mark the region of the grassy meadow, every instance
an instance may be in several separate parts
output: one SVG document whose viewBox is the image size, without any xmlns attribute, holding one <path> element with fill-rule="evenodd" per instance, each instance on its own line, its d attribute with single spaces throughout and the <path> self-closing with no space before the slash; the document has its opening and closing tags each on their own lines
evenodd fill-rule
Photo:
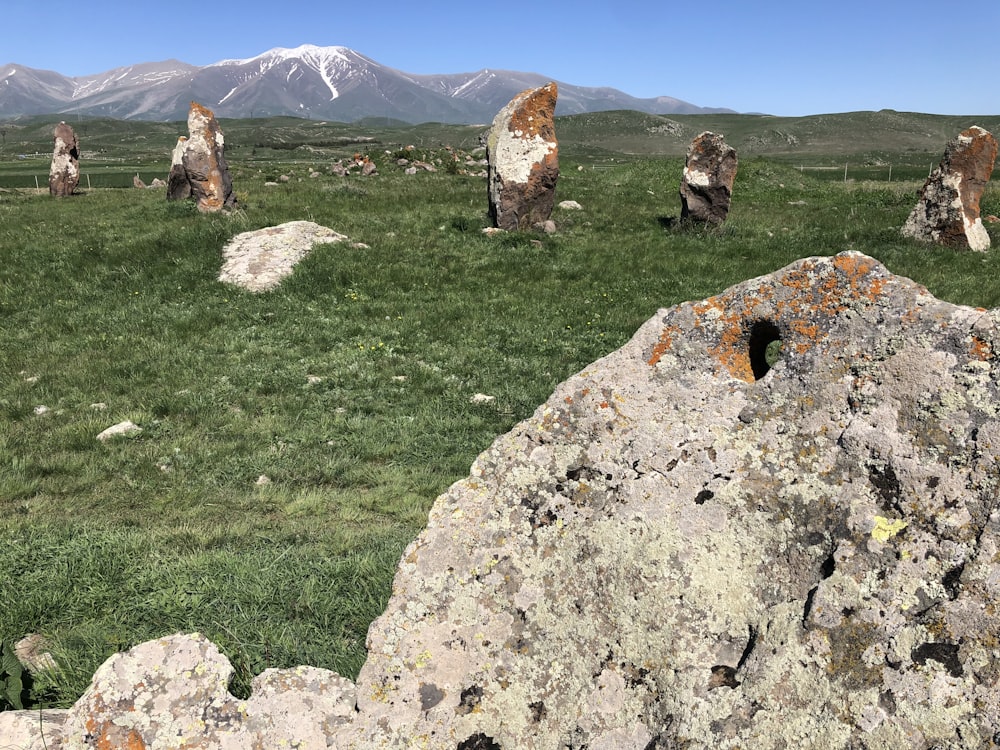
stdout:
<svg viewBox="0 0 1000 750">
<path fill-rule="evenodd" d="M 239 208 L 229 215 L 199 215 L 190 204 L 167 203 L 162 191 L 123 189 L 135 174 L 164 177 L 180 124 L 92 122 L 77 127 L 89 180 L 73 198 L 57 200 L 34 190 L 33 175 L 47 175 L 53 118 L 7 125 L 0 158 L 0 641 L 9 644 L 32 632 L 45 635 L 59 667 L 36 678 L 27 703 L 67 707 L 82 693 L 98 665 L 116 651 L 171 632 L 197 630 L 217 642 L 236 667 L 235 693 L 246 694 L 251 677 L 266 668 L 308 663 L 354 677 L 364 659 L 365 630 L 386 604 L 397 558 L 423 525 L 434 498 L 466 473 L 476 455 L 545 400 L 558 382 L 621 345 L 659 308 L 704 297 L 807 256 L 861 250 L 951 302 L 987 307 L 1000 306 L 1000 264 L 997 253 L 957 253 L 904 240 L 899 233 L 927 169 L 965 122 L 921 150 L 892 152 L 887 141 L 869 170 L 844 180 L 843 165 L 876 158 L 830 145 L 829 151 L 742 153 L 732 212 L 722 228 L 687 227 L 677 222 L 683 151 L 657 146 L 664 134 L 638 114 L 560 118 L 561 170 L 556 200 L 578 200 L 583 211 L 555 210 L 556 235 L 487 235 L 485 180 L 447 169 L 448 145 L 471 153 L 483 128 L 317 123 L 290 120 L 222 122 Z M 217 282 L 223 243 L 239 232 L 297 219 L 313 220 L 347 235 L 353 242 L 319 247 L 279 289 L 256 295 Z M 328 164 L 355 151 L 371 154 L 380 169 L 377 177 L 333 177 Z M 438 172 L 406 176 L 394 154 L 409 143 L 422 158 L 443 160 Z M 94 436 L 124 419 L 140 425 L 142 433 L 102 443 Z M 1000 190 L 993 184 L 982 201 L 983 214 L 1000 214 Z M 683 119 L 687 143 L 700 125 L 691 116 Z M 996 248 L 1000 225 L 988 225 Z M 472 403 L 479 392 L 495 400 Z"/>
</svg>

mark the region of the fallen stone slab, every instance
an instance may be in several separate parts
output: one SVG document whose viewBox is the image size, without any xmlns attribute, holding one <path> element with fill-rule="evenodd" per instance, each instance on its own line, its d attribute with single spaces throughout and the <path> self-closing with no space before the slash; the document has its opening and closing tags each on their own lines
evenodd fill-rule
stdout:
<svg viewBox="0 0 1000 750">
<path fill-rule="evenodd" d="M 294 221 L 272 227 L 242 233 L 234 237 L 223 249 L 223 264 L 219 276 L 219 281 L 235 285 L 254 292 L 263 292 L 277 287 L 294 269 L 295 265 L 308 255 L 315 245 L 342 242 L 348 237 L 310 221 Z"/>
</svg>

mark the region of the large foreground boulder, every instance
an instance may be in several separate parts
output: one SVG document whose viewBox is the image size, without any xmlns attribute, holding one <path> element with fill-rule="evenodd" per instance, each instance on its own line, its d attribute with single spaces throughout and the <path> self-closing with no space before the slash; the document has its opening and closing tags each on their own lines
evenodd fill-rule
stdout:
<svg viewBox="0 0 1000 750">
<path fill-rule="evenodd" d="M 493 227 L 508 230 L 527 230 L 544 224 L 550 217 L 555 202 L 555 190 L 559 175 L 558 148 L 554 124 L 554 114 L 558 91 L 556 82 L 521 92 L 496 115 L 487 139 L 488 178 L 488 210 Z"/>
<path fill-rule="evenodd" d="M 427 527 L 403 553 L 387 608 L 368 630 L 368 656 L 354 688 L 328 674 L 289 684 L 289 701 L 308 706 L 310 690 L 327 697 L 298 714 L 302 748 L 592 749 L 777 748 L 986 748 L 1000 740 L 1000 510 L 999 312 L 948 304 L 861 254 L 806 259 L 703 300 L 660 310 L 626 345 L 565 381 L 532 416 L 498 439 L 432 507 Z M 283 736 L 252 733 L 275 722 L 274 694 L 251 707 L 226 697 L 226 671 L 208 645 L 191 638 L 158 642 L 140 659 L 112 657 L 64 724 L 65 747 L 155 747 L 192 746 L 258 748 Z M 197 649 L 194 661 L 166 649 Z"/>
<path fill-rule="evenodd" d="M 53 154 L 50 166 L 49 185 L 50 194 L 55 197 L 66 197 L 72 195 L 78 186 L 80 174 L 79 165 L 79 147 L 77 137 L 72 127 L 61 121 L 54 130 L 54 143 Z"/>
<path fill-rule="evenodd" d="M 737 171 L 738 161 L 736 150 L 726 143 L 722 135 L 707 131 L 697 136 L 689 145 L 680 188 L 682 208 L 682 219 L 705 223 L 720 224 L 727 218 L 731 203 L 732 192 Z"/>
<path fill-rule="evenodd" d="M 212 212 L 235 207 L 237 202 L 224 151 L 224 135 L 212 111 L 196 102 L 191 102 L 188 117 L 188 136 L 178 140 L 172 155 L 172 163 L 168 181 L 168 200 L 195 198 L 199 211 Z"/>
<path fill-rule="evenodd" d="M 991 238 L 980 219 L 980 200 L 992 173 L 998 150 L 997 139 L 990 133 L 976 125 L 963 131 L 948 144 L 941 162 L 928 178 L 921 190 L 919 200 L 904 224 L 902 234 L 909 237 L 958 249 L 989 250 Z"/>
</svg>

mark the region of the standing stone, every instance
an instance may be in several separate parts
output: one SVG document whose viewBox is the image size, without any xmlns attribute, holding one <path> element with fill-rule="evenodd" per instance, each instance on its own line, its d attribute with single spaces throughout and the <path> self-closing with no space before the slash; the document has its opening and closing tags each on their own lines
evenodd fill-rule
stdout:
<svg viewBox="0 0 1000 750">
<path fill-rule="evenodd" d="M 168 199 L 186 197 L 179 172 L 175 176 L 175 168 L 179 162 L 190 191 L 189 196 L 197 199 L 199 211 L 213 212 L 236 206 L 236 198 L 232 188 L 232 183 L 224 153 L 224 139 L 223 134 L 212 111 L 193 101 L 189 111 L 188 122 L 189 136 L 183 144 L 180 140 L 174 150 Z"/>
<path fill-rule="evenodd" d="M 167 200 L 185 200 L 191 197 L 191 187 L 183 163 L 183 157 L 188 138 L 180 135 L 172 153 L 172 160 L 167 183 Z"/>
<path fill-rule="evenodd" d="M 77 138 L 73 129 L 63 121 L 56 126 L 54 133 L 54 147 L 49 178 L 49 188 L 51 196 L 60 197 L 71 196 L 79 183 L 79 152 Z"/>
<path fill-rule="evenodd" d="M 978 126 L 972 126 L 962 132 L 947 145 L 942 161 L 928 178 L 920 192 L 920 199 L 903 226 L 902 235 L 954 248 L 984 251 L 990 247 L 990 238 L 980 218 L 980 199 L 990 178 L 998 152 L 998 142 L 992 134 Z"/>
<path fill-rule="evenodd" d="M 732 190 L 737 170 L 737 155 L 735 149 L 726 144 L 722 135 L 706 131 L 697 136 L 691 143 L 687 152 L 686 162 L 680 187 L 680 194 L 682 205 L 682 218 L 705 223 L 720 224 L 727 218 L 731 203 Z"/>
<path fill-rule="evenodd" d="M 553 82 L 541 87 L 524 91 L 517 95 L 495 117 L 487 142 L 489 216 L 494 227 L 509 230 L 529 229 L 548 220 L 554 205 L 556 184 L 559 176 L 558 149 L 554 125 L 554 113 L 557 97 L 557 84 Z"/>
</svg>

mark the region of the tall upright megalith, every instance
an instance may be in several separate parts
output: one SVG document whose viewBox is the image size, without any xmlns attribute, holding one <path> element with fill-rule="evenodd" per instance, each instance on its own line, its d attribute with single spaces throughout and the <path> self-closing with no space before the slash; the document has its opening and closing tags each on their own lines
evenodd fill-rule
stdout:
<svg viewBox="0 0 1000 750">
<path fill-rule="evenodd" d="M 990 247 L 990 238 L 980 218 L 980 199 L 990 178 L 997 157 L 998 143 L 993 135 L 981 127 L 971 126 L 946 145 L 945 153 L 938 167 L 929 176 L 920 192 L 920 198 L 904 224 L 901 232 L 905 236 L 954 248 L 984 251 Z"/>
<path fill-rule="evenodd" d="M 704 223 L 720 224 L 727 218 L 731 203 L 731 199 L 738 163 L 736 150 L 725 143 L 723 135 L 705 130 L 690 143 L 680 187 L 680 194 L 682 205 L 682 219 L 688 219 Z"/>
<path fill-rule="evenodd" d="M 73 128 L 64 122 L 59 122 L 54 131 L 54 146 L 49 177 L 49 190 L 51 195 L 57 197 L 65 197 L 73 194 L 79 182 L 79 148 L 77 138 Z"/>
<path fill-rule="evenodd" d="M 501 229 L 514 230 L 530 229 L 547 221 L 554 206 L 556 184 L 559 176 L 558 145 L 555 133 L 554 114 L 558 92 L 556 83 L 552 82 L 538 88 L 525 90 L 513 98 L 495 117 L 487 142 L 489 215 L 493 226 Z"/>
<path fill-rule="evenodd" d="M 173 200 L 191 197 L 197 200 L 199 211 L 212 212 L 234 207 L 237 202 L 224 152 L 224 135 L 212 111 L 196 102 L 191 102 L 188 118 L 189 134 L 186 140 L 179 139 L 174 151 L 168 187 L 168 198 Z"/>
</svg>

